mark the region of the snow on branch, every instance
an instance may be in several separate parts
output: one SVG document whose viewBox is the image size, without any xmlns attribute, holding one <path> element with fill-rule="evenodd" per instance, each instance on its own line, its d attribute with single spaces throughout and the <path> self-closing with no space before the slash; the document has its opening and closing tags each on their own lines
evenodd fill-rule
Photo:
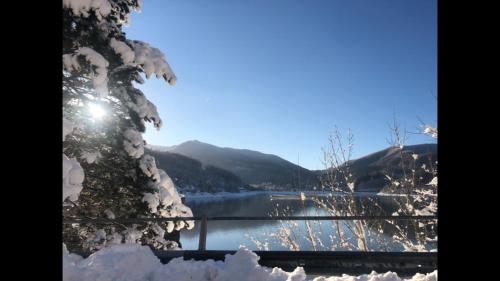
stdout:
<svg viewBox="0 0 500 281">
<path fill-rule="evenodd" d="M 67 119 L 63 117 L 63 141 L 64 141 L 66 136 L 73 132 L 74 127 L 73 123 Z"/>
<path fill-rule="evenodd" d="M 116 53 L 120 55 L 124 64 L 129 64 L 133 63 L 135 58 L 135 54 L 133 50 L 124 42 L 117 40 L 113 37 L 110 41 L 110 45 Z"/>
<path fill-rule="evenodd" d="M 135 40 L 127 40 L 127 43 L 112 38 L 110 41 L 110 45 L 116 54 L 120 55 L 124 65 L 135 66 L 141 66 L 148 80 L 154 72 L 158 79 L 163 77 L 170 85 L 174 85 L 177 79 L 175 75 L 167 62 L 164 54 L 159 49 L 155 48 L 144 42 Z"/>
<path fill-rule="evenodd" d="M 142 156 L 139 162 L 139 166 L 143 173 L 148 177 L 152 179 L 156 182 L 160 181 L 160 175 L 158 170 L 156 166 L 155 159 L 153 156 L 147 154 Z"/>
<path fill-rule="evenodd" d="M 423 133 L 426 135 L 431 136 L 433 138 L 437 139 L 438 137 L 438 132 L 437 128 L 434 127 L 430 125 L 424 125 Z"/>
<path fill-rule="evenodd" d="M 426 185 L 433 186 L 437 186 L 438 184 L 438 177 L 436 176 Z"/>
<path fill-rule="evenodd" d="M 162 121 L 158 114 L 156 106 L 148 100 L 140 90 L 135 89 L 133 97 L 133 101 L 129 103 L 130 108 L 138 114 L 141 119 L 145 119 L 147 121 L 152 121 L 156 129 L 160 129 L 162 125 Z"/>
<path fill-rule="evenodd" d="M 160 169 L 157 169 L 160 179 L 161 180 L 155 182 L 151 181 L 149 185 L 155 192 L 154 194 L 150 193 L 145 193 L 142 201 L 147 202 L 152 212 L 163 217 L 192 217 L 193 215 L 191 209 L 183 204 L 181 198 L 176 189 L 175 185 L 166 172 Z M 173 222 L 168 222 L 167 232 L 171 233 L 173 229 L 179 230 L 185 227 L 191 230 L 194 226 L 194 221 L 179 221 L 174 224 Z"/>
<path fill-rule="evenodd" d="M 99 151 L 91 151 L 93 152 L 88 151 L 84 151 L 81 155 L 81 159 L 82 157 L 86 162 L 90 164 L 95 163 L 99 160 L 98 159 L 102 157 L 102 156 Z"/>
<path fill-rule="evenodd" d="M 80 165 L 80 163 L 73 158 L 72 159 L 68 158 L 63 152 L 63 196 L 62 200 L 63 202 L 68 198 L 73 201 L 78 200 L 79 194 L 83 188 L 82 184 L 84 179 L 84 173 L 83 169 Z"/>
<path fill-rule="evenodd" d="M 152 213 L 156 213 L 157 211 L 158 206 L 160 205 L 158 193 L 144 193 L 144 195 L 141 201 L 147 203 L 149 208 L 150 209 Z"/>
<path fill-rule="evenodd" d="M 142 134 L 136 130 L 132 129 L 127 129 L 124 133 L 124 143 L 123 143 L 125 151 L 132 157 L 135 158 L 140 158 L 144 153 L 144 142 L 142 136 Z"/>
<path fill-rule="evenodd" d="M 63 68 L 69 72 L 78 71 L 81 67 L 77 59 L 79 56 L 83 56 L 96 69 L 91 72 L 94 88 L 101 98 L 107 97 L 108 93 L 108 89 L 107 84 L 108 80 L 107 75 L 107 69 L 109 62 L 100 54 L 94 50 L 88 47 L 81 47 L 73 54 L 63 54 Z"/>
<path fill-rule="evenodd" d="M 91 10 L 93 10 L 98 20 L 102 20 L 103 18 L 107 16 L 111 13 L 112 9 L 111 5 L 108 0 L 63 0 L 63 7 L 66 8 L 71 9 L 74 15 L 79 16 L 88 17 Z"/>
<path fill-rule="evenodd" d="M 166 60 L 165 56 L 159 49 L 152 47 L 148 44 L 144 42 L 133 40 L 134 41 L 129 41 L 132 46 L 134 50 L 135 56 L 135 63 L 142 66 L 148 80 L 153 73 L 154 73 L 158 79 L 162 77 L 171 85 L 174 85 L 177 79 Z"/>
</svg>

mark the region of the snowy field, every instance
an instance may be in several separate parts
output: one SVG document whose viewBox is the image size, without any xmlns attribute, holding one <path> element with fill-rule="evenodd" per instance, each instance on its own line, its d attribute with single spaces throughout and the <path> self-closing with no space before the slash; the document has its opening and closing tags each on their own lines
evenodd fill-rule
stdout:
<svg viewBox="0 0 500 281">
<path fill-rule="evenodd" d="M 302 267 L 297 267 L 293 272 L 286 272 L 279 268 L 269 268 L 258 265 L 259 256 L 243 247 L 238 250 L 234 255 L 227 254 L 224 261 L 197 261 L 191 260 L 185 261 L 181 258 L 177 258 L 164 265 L 160 261 L 152 252 L 149 247 L 136 244 L 120 244 L 100 250 L 85 259 L 77 255 L 68 253 L 63 244 L 63 281 L 102 281 L 106 280 L 127 281 L 147 280 L 152 281 L 168 280 L 183 281 L 232 281 L 236 280 L 243 281 L 303 281 L 307 280 L 320 281 L 397 281 L 401 280 L 422 281 L 437 281 L 437 270 L 428 274 L 417 274 L 408 279 L 402 279 L 394 272 L 378 273 L 374 272 L 358 276 L 351 276 L 347 275 L 337 276 L 308 278 Z"/>
</svg>

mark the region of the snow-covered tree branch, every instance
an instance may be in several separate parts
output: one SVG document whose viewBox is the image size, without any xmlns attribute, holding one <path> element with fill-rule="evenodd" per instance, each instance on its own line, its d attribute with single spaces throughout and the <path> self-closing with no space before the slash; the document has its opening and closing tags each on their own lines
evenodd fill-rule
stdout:
<svg viewBox="0 0 500 281">
<path fill-rule="evenodd" d="M 127 39 L 121 27 L 129 22 L 130 12 L 140 10 L 140 0 L 63 0 L 63 9 L 63 188 L 64 218 L 192 217 L 192 211 L 183 204 L 173 183 L 165 171 L 157 168 L 153 156 L 143 154 L 145 142 L 142 138 L 146 122 L 152 122 L 157 129 L 161 127 L 162 121 L 154 104 L 139 90 L 135 88 L 133 82 L 143 83 L 142 75 L 149 79 L 152 74 L 173 86 L 176 78 L 162 51 L 144 42 Z M 166 223 L 145 223 L 141 225 L 126 226 L 118 224 L 111 225 L 65 225 L 64 238 L 69 249 L 92 250 L 125 242 L 144 243 L 156 248 L 173 249 L 179 247 L 176 241 L 169 241 L 167 233 L 193 227 L 193 221 L 179 221 Z"/>
</svg>

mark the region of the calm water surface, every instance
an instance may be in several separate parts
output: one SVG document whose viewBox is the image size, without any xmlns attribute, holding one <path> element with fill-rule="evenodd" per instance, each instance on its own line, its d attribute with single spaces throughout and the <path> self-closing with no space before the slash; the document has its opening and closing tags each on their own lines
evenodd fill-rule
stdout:
<svg viewBox="0 0 500 281">
<path fill-rule="evenodd" d="M 338 229 L 335 223 L 330 221 L 309 221 L 307 226 L 305 221 L 284 222 L 276 221 L 209 221 L 207 229 L 207 250 L 234 250 L 243 245 L 252 250 L 291 250 L 276 236 L 284 229 L 288 229 L 289 233 L 285 234 L 298 244 L 301 250 L 347 250 L 339 248 L 338 241 Z M 186 197 L 186 204 L 192 209 L 194 216 L 269 216 L 277 212 L 281 215 L 285 214 L 295 216 L 329 215 L 328 213 L 318 208 L 312 198 L 320 196 L 306 193 L 306 199 L 302 201 L 297 194 L 287 193 L 257 193 L 250 195 L 243 196 L 213 197 Z M 392 238 L 393 233 L 390 228 L 384 228 L 383 234 L 373 229 L 367 228 L 368 245 L 370 250 L 383 251 L 403 251 L 403 246 L 393 243 Z M 359 194 L 358 204 L 362 204 L 370 209 L 377 209 L 382 214 L 392 214 L 397 208 L 397 201 L 402 199 L 397 196 L 377 196 L 373 194 Z M 182 230 L 181 235 L 181 242 L 183 249 L 193 250 L 198 248 L 200 222 L 191 230 Z M 348 227 L 341 223 L 340 228 L 352 243 L 357 244 L 357 240 Z M 314 246 L 307 237 L 308 229 L 320 240 Z M 335 196 L 328 198 L 331 202 L 335 202 Z M 323 199 L 328 199 L 322 195 Z M 436 246 L 430 245 L 431 248 Z M 352 226 L 352 222 L 348 223 Z"/>
</svg>

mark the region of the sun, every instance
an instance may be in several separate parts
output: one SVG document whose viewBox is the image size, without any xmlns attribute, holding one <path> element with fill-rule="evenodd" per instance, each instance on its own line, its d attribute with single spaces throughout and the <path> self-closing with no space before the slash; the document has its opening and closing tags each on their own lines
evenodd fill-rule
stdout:
<svg viewBox="0 0 500 281">
<path fill-rule="evenodd" d="M 92 117 L 96 119 L 100 119 L 106 115 L 106 111 L 99 105 L 97 104 L 91 103 L 88 105 L 89 109 L 90 114 L 91 112 Z"/>
</svg>

